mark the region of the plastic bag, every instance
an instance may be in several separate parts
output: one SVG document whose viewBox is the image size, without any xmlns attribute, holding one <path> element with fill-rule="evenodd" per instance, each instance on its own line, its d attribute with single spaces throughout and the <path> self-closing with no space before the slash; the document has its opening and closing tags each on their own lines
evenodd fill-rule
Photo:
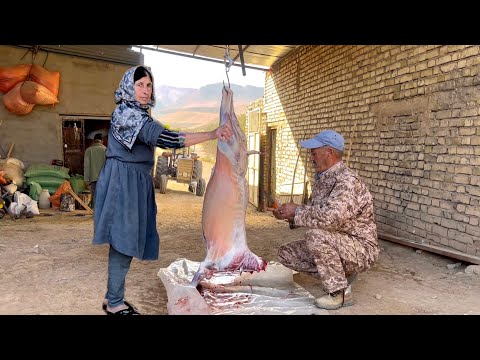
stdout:
<svg viewBox="0 0 480 360">
<path fill-rule="evenodd" d="M 313 303 L 315 298 L 307 291 L 293 281 L 293 271 L 276 262 L 269 262 L 265 271 L 251 273 L 245 272 L 217 272 L 209 279 L 205 279 L 200 282 L 200 291 L 189 284 L 200 264 L 186 259 L 178 259 L 166 268 L 159 269 L 158 275 L 166 288 L 168 300 L 167 305 L 168 314 L 175 315 L 185 315 L 190 314 L 194 315 L 259 314 L 279 315 L 294 314 L 329 314 L 326 310 L 319 309 Z"/>
<path fill-rule="evenodd" d="M 61 195 L 65 193 L 69 193 L 69 189 L 71 189 L 70 182 L 69 184 L 68 180 L 64 180 L 64 181 L 57 189 L 53 195 L 49 197 L 50 202 L 52 203 L 52 207 L 60 207 L 61 199 Z"/>
<path fill-rule="evenodd" d="M 86 190 L 86 185 L 84 179 L 85 178 L 81 175 L 76 174 L 76 175 L 70 177 L 69 181 L 73 190 L 76 194 L 80 194 L 82 192 Z"/>
<path fill-rule="evenodd" d="M 64 211 L 68 212 L 76 210 L 75 209 L 75 200 L 72 195 L 68 194 L 61 194 L 60 208 L 59 209 L 60 211 Z"/>
<path fill-rule="evenodd" d="M 34 215 L 39 215 L 40 213 L 38 209 L 37 201 L 32 200 L 28 195 L 16 191 L 13 198 L 14 201 L 10 203 L 9 209 L 10 213 L 15 216 L 19 216 L 24 208 L 27 212 L 31 212 Z"/>
<path fill-rule="evenodd" d="M 32 181 L 29 185 L 29 194 L 30 198 L 36 201 L 40 200 L 39 199 L 40 194 L 42 190 L 42 189 L 41 185 L 36 182 Z"/>
</svg>

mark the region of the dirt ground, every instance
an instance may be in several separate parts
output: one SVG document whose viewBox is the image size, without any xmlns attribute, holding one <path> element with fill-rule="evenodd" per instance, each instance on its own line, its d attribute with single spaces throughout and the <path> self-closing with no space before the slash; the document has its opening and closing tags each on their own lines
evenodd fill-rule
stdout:
<svg viewBox="0 0 480 360">
<path fill-rule="evenodd" d="M 32 219 L 20 219 L 13 221 L 7 216 L 0 220 L 0 314 L 104 314 L 100 306 L 106 289 L 108 246 L 92 246 L 93 216 L 78 210 L 70 214 L 51 209 Z M 334 315 L 355 314 L 480 314 L 480 275 L 464 273 L 467 263 L 451 270 L 446 266 L 459 261 L 423 251 L 418 252 L 411 248 L 380 240 L 381 248 L 380 258 L 372 268 L 361 274 L 353 284 L 354 306 L 328 312 Z M 203 198 L 198 197 L 187 191 L 187 185 L 169 182 L 167 194 L 156 194 L 158 209 L 157 223 L 160 235 L 160 259 L 155 261 L 142 261 L 134 259 L 126 281 L 126 298 L 137 306 L 142 314 L 167 314 L 167 298 L 165 289 L 157 274 L 159 269 L 166 267 L 178 258 L 185 258 L 195 261 L 203 260 L 205 251 L 201 236 L 201 215 Z M 269 212 L 258 212 L 249 206 L 246 217 L 246 225 L 248 245 L 258 255 L 267 260 L 276 260 L 277 247 L 285 242 L 301 238 L 305 229 L 290 230 L 287 224 L 277 220 Z M 295 274 L 294 280 L 317 297 L 322 294 L 319 282 L 305 274 Z"/>
</svg>

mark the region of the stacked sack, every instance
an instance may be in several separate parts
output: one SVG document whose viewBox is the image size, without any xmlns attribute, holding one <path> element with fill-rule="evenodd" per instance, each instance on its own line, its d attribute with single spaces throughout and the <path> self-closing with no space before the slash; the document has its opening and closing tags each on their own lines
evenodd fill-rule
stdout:
<svg viewBox="0 0 480 360">
<path fill-rule="evenodd" d="M 18 159 L 12 157 L 5 159 L 0 159 L 0 171 L 3 171 L 3 175 L 2 177 L 6 178 L 12 182 L 10 185 L 2 184 L 0 185 L 6 185 L 5 188 L 12 194 L 18 189 L 16 188 L 21 188 L 23 184 L 24 178 L 24 169 L 25 167 L 22 161 Z"/>
<path fill-rule="evenodd" d="M 58 93 L 59 89 L 60 73 L 55 71 L 49 71 L 38 65 L 33 64 L 31 65 L 18 65 L 6 67 L 0 67 L 0 92 L 4 93 L 3 100 L 5 106 L 8 111 L 18 115 L 24 115 L 30 113 L 35 105 L 48 105 L 58 103 Z"/>
<path fill-rule="evenodd" d="M 57 189 L 65 180 L 70 178 L 69 174 L 69 169 L 61 166 L 50 165 L 46 164 L 35 164 L 29 166 L 25 174 L 24 175 L 26 179 L 26 185 L 33 187 L 37 187 L 36 184 L 40 185 L 41 189 L 47 189 L 49 192 L 49 194 L 54 194 Z M 34 192 L 37 193 L 38 189 Z"/>
</svg>

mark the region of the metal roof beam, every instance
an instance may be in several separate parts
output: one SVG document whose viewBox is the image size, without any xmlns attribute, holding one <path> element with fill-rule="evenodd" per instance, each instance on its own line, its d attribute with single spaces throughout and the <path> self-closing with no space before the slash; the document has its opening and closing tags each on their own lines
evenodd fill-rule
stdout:
<svg viewBox="0 0 480 360">
<path fill-rule="evenodd" d="M 240 51 L 239 52 L 235 57 L 233 60 L 234 63 L 237 59 L 238 59 L 240 55 Z M 251 45 L 247 45 L 243 48 L 243 52 L 245 52 L 250 46 Z M 239 50 L 241 46 L 241 45 L 237 45 L 239 46 Z"/>
<path fill-rule="evenodd" d="M 154 51 L 165 53 L 173 55 L 182 56 L 195 59 L 208 61 L 225 64 L 223 63 L 226 63 L 222 60 L 221 60 L 210 58 L 187 54 L 168 50 L 139 45 L 132 45 L 133 47 Z M 263 68 L 249 65 L 245 65 L 245 69 L 246 68 L 263 71 L 267 71 L 269 69 L 267 68 Z M 240 67 L 243 65 L 234 63 L 231 65 L 234 66 Z"/>
</svg>

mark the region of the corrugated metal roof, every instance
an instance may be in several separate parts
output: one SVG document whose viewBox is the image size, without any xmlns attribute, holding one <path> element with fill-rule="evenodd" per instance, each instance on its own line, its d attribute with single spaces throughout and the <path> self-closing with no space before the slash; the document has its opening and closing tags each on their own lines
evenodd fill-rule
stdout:
<svg viewBox="0 0 480 360">
<path fill-rule="evenodd" d="M 121 64 L 135 66 L 133 65 L 144 64 L 144 57 L 142 53 L 131 49 L 133 48 L 146 49 L 182 56 L 190 57 L 196 59 L 225 63 L 226 47 L 228 46 L 229 54 L 234 66 L 241 66 L 241 58 L 239 50 L 239 45 L 15 45 L 21 47 L 81 57 Z M 276 62 L 284 57 L 291 51 L 297 47 L 297 45 L 240 45 L 242 49 L 244 64 L 246 68 L 250 68 L 264 70 L 268 69 Z"/>
<path fill-rule="evenodd" d="M 45 51 L 69 55 L 114 63 L 134 66 L 135 65 L 144 64 L 144 59 L 143 54 L 131 49 L 132 45 L 34 45 L 15 45 L 21 47 L 38 49 L 38 51 Z"/>
<path fill-rule="evenodd" d="M 291 51 L 297 47 L 297 45 L 241 45 L 245 66 L 249 68 L 268 69 L 276 62 L 287 55 Z M 223 63 L 226 52 L 227 45 L 137 45 L 138 47 L 157 51 L 175 54 L 205 60 L 209 60 Z M 239 52 L 239 45 L 228 45 L 229 53 L 234 65 L 241 66 L 241 60 Z"/>
</svg>

